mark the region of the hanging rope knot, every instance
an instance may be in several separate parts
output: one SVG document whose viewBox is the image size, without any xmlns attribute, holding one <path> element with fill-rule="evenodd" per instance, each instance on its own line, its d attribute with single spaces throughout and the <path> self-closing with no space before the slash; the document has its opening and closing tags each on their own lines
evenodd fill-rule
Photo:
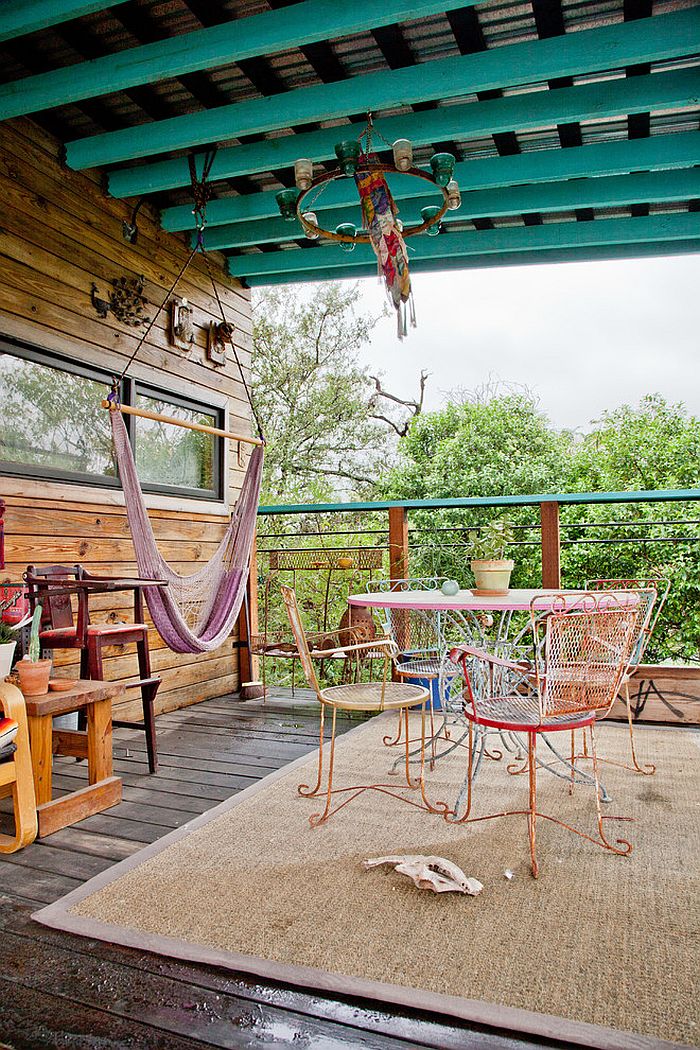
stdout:
<svg viewBox="0 0 700 1050">
<path fill-rule="evenodd" d="M 110 391 L 106 399 L 110 405 L 110 409 L 115 409 L 119 407 L 120 403 L 119 380 L 113 375 Z"/>
<path fill-rule="evenodd" d="M 208 181 L 209 176 L 216 153 L 216 147 L 204 156 L 201 179 L 197 175 L 195 155 L 189 155 L 188 160 L 193 200 L 193 213 L 196 225 L 200 234 L 206 224 L 206 208 L 213 195 L 213 187 Z"/>
</svg>

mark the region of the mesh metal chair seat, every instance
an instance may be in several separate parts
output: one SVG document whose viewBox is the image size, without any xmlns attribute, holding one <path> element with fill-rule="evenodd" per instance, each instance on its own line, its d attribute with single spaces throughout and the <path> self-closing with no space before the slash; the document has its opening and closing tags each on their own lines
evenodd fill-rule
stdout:
<svg viewBox="0 0 700 1050">
<path fill-rule="evenodd" d="M 597 716 L 588 710 L 579 713 L 575 712 L 551 716 L 543 721 L 538 698 L 530 695 L 516 696 L 509 695 L 502 697 L 489 697 L 479 702 L 478 715 L 474 715 L 471 720 L 475 723 L 506 731 L 521 732 L 537 731 L 542 732 L 567 729 L 575 730 L 590 725 Z"/>
<path fill-rule="evenodd" d="M 394 789 L 394 785 L 375 783 L 333 789 L 333 780 L 337 710 L 375 712 L 399 709 L 405 738 L 405 781 L 408 788 L 420 788 L 422 801 L 426 803 L 422 771 L 417 781 L 412 781 L 409 766 L 409 709 L 421 706 L 424 715 L 430 691 L 420 686 L 391 681 L 389 677 L 395 647 L 390 638 L 376 638 L 353 645 L 342 645 L 343 654 L 381 654 L 384 660 L 383 676 L 380 682 L 358 682 L 321 688 L 314 667 L 313 659 L 327 658 L 330 650 L 312 650 L 302 623 L 300 612 L 294 589 L 282 585 L 281 591 L 305 676 L 309 685 L 315 692 L 321 704 L 319 736 L 318 769 L 315 786 L 300 784 L 297 792 L 304 797 L 325 797 L 325 806 L 321 813 L 311 815 L 309 821 L 312 827 L 317 827 L 353 799 L 371 789 L 423 808 L 427 807 L 402 796 Z M 332 714 L 325 787 L 323 785 L 325 753 L 324 729 L 326 708 L 330 708 Z M 400 735 L 395 740 L 384 736 L 384 744 L 388 746 L 399 742 Z"/>
<path fill-rule="evenodd" d="M 421 705 L 425 701 L 427 694 L 425 689 L 415 685 L 391 682 L 379 683 L 354 683 L 330 687 L 321 689 L 320 694 L 322 701 L 344 710 L 380 711 Z"/>
<path fill-rule="evenodd" d="M 419 657 L 412 659 L 402 660 L 395 664 L 396 673 L 402 676 L 424 678 L 430 679 L 439 677 L 441 669 L 446 676 L 457 675 L 460 671 L 459 667 L 447 658 L 436 655 L 434 656 Z"/>
<path fill-rule="evenodd" d="M 563 605 L 543 617 L 532 602 L 530 611 L 535 653 L 544 655 L 531 669 L 467 645 L 460 645 L 451 650 L 450 659 L 461 664 L 464 676 L 463 712 L 468 722 L 468 761 L 466 813 L 459 818 L 455 810 L 444 809 L 445 818 L 457 824 L 509 815 L 527 814 L 532 874 L 538 876 L 535 843 L 536 819 L 545 818 L 612 852 L 626 856 L 633 848 L 624 838 L 610 843 L 603 828 L 594 727 L 597 719 L 608 713 L 617 695 L 635 643 L 638 599 L 631 591 L 620 597 L 591 592 L 581 596 L 577 603 Z M 597 839 L 537 809 L 537 767 L 536 744 L 539 734 L 569 730 L 571 739 L 571 792 L 574 784 L 575 732 L 578 728 L 590 737 L 598 831 Z M 508 770 L 515 774 L 527 771 L 529 779 L 529 808 L 471 817 L 474 723 L 527 734 L 529 756 L 525 767 Z M 499 686 L 508 672 L 524 676 L 519 687 L 505 691 Z M 474 682 L 475 664 L 483 669 Z"/>
</svg>

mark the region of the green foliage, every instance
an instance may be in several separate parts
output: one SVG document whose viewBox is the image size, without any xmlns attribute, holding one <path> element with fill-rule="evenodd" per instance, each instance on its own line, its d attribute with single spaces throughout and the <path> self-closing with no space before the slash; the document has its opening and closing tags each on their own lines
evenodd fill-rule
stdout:
<svg viewBox="0 0 700 1050">
<path fill-rule="evenodd" d="M 468 537 L 470 558 L 474 560 L 502 560 L 506 558 L 508 549 L 514 540 L 514 533 L 509 521 L 505 519 L 495 519 L 485 524 L 480 530 L 469 530 Z"/>
<path fill-rule="evenodd" d="M 363 493 L 372 490 L 381 465 L 392 455 L 387 429 L 371 417 L 370 404 L 372 385 L 358 362 L 358 352 L 368 341 L 376 319 L 357 314 L 358 289 L 328 284 L 319 285 L 310 301 L 299 295 L 298 289 L 282 288 L 269 291 L 256 301 L 252 369 L 252 398 L 268 439 L 262 500 L 269 503 L 326 501 L 341 492 Z"/>
<path fill-rule="evenodd" d="M 6 644 L 18 641 L 17 640 L 17 634 L 9 625 L 0 619 L 0 644 Z"/>
<path fill-rule="evenodd" d="M 505 495 L 560 491 L 562 474 L 565 470 L 572 441 L 571 435 L 555 433 L 531 396 L 507 393 L 487 401 L 471 400 L 450 403 L 443 410 L 423 413 L 413 421 L 408 434 L 400 446 L 400 465 L 379 481 L 380 498 L 401 499 Z"/>
<path fill-rule="evenodd" d="M 400 446 L 399 463 L 379 484 L 380 498 L 416 499 L 587 491 L 592 492 L 671 489 L 697 486 L 700 469 L 700 421 L 689 415 L 683 405 L 672 405 L 657 395 L 644 398 L 638 407 L 624 405 L 593 422 L 591 432 L 576 441 L 570 433 L 556 433 L 530 396 L 505 394 L 486 401 L 465 401 L 419 417 Z M 647 652 L 647 660 L 697 660 L 700 644 L 700 508 L 694 503 L 572 505 L 561 508 L 563 586 L 576 587 L 591 579 L 657 577 L 671 580 L 671 593 Z M 498 515 L 497 509 L 422 511 L 412 513 L 412 574 L 447 574 L 470 586 L 468 560 L 472 555 L 470 530 L 484 538 Z M 512 587 L 538 586 L 542 576 L 537 514 L 535 508 L 515 508 L 508 514 L 516 537 L 508 551 L 516 562 Z"/>
<path fill-rule="evenodd" d="M 31 623 L 30 637 L 28 651 L 29 660 L 33 662 L 39 661 L 40 657 L 40 642 L 39 635 L 42 610 L 42 606 L 37 604 L 34 611 Z"/>
</svg>

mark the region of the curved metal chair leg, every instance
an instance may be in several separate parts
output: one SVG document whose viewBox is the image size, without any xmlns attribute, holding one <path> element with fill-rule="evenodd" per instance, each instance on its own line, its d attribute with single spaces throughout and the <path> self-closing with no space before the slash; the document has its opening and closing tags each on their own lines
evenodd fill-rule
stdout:
<svg viewBox="0 0 700 1050">
<path fill-rule="evenodd" d="M 528 816 L 528 833 L 531 862 L 531 870 L 534 878 L 538 878 L 538 865 L 536 855 L 536 830 L 537 808 L 537 787 L 536 783 L 537 777 L 536 742 L 537 734 L 533 732 L 528 734 L 529 809 Z"/>
<path fill-rule="evenodd" d="M 334 763 L 335 739 L 336 731 L 337 709 L 333 706 L 332 715 L 332 719 L 331 736 L 329 750 L 329 761 L 327 779 L 326 797 L 325 808 L 321 814 L 312 814 L 309 818 L 309 822 L 312 827 L 316 827 L 323 823 L 328 817 L 331 809 L 333 796 L 332 787 Z M 319 781 L 321 774 L 321 765 L 319 761 Z"/>
<path fill-rule="evenodd" d="M 389 735 L 383 737 L 383 743 L 388 747 L 396 746 L 401 741 L 403 722 L 403 711 L 399 709 L 399 714 L 397 732 L 395 738 L 392 739 Z"/>
<path fill-rule="evenodd" d="M 629 683 L 625 680 L 624 687 L 624 697 L 626 708 L 629 730 L 631 755 L 634 770 L 644 775 L 654 775 L 656 771 L 656 766 L 651 763 L 640 766 L 636 756 L 634 738 L 634 730 L 629 689 Z"/>
<path fill-rule="evenodd" d="M 595 783 L 595 798 L 598 828 L 601 844 L 606 848 L 620 855 L 627 855 L 632 852 L 632 844 L 628 841 L 624 839 L 616 839 L 617 845 L 613 845 L 606 837 L 603 826 L 603 820 L 605 819 L 602 814 L 601 807 L 600 788 L 598 774 L 598 761 L 595 742 L 595 730 L 593 722 L 590 727 L 590 732 L 593 772 Z"/>
<path fill-rule="evenodd" d="M 322 777 L 324 738 L 324 725 L 325 705 L 321 703 L 320 718 L 319 745 L 318 767 L 317 778 L 315 786 L 311 790 L 307 784 L 300 784 L 298 787 L 298 794 L 305 797 L 313 797 L 319 793 Z M 334 721 L 335 719 L 335 708 L 334 710 Z"/>
</svg>

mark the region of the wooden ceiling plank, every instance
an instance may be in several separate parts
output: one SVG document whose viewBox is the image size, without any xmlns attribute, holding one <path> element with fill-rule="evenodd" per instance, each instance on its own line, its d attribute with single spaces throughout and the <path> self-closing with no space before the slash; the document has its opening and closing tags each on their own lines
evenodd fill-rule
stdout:
<svg viewBox="0 0 700 1050">
<path fill-rule="evenodd" d="M 455 176 L 462 189 L 462 194 L 475 189 L 492 189 L 520 184 L 550 182 L 595 176 L 628 174 L 632 172 L 684 168 L 700 164 L 700 131 L 655 136 L 645 139 L 612 141 L 569 149 L 537 150 L 513 156 L 470 160 L 456 165 Z M 233 222 L 258 220 L 275 217 L 279 214 L 274 192 L 267 191 L 242 197 L 214 200 L 208 204 L 207 222 L 210 227 Z M 353 181 L 344 179 L 335 181 L 327 186 L 321 199 L 316 202 L 315 210 L 322 211 L 327 208 L 348 206 L 357 202 L 357 193 Z M 192 229 L 191 205 L 165 209 L 161 214 L 162 227 L 170 232 Z M 423 181 L 405 176 L 393 186 L 395 200 L 400 201 L 424 195 L 425 190 Z"/>
<path fill-rule="evenodd" d="M 542 41 L 534 41 L 495 48 L 482 53 L 432 61 L 404 69 L 378 72 L 341 82 L 292 90 L 274 99 L 257 99 L 66 143 L 66 164 L 73 169 L 80 169 L 111 164 L 230 138 L 280 129 L 357 112 L 406 105 L 425 100 L 458 98 L 472 91 L 542 82 L 553 77 L 588 73 L 625 66 L 638 61 L 661 61 L 700 52 L 700 6 L 646 19 L 585 30 Z"/>
<path fill-rule="evenodd" d="M 697 238 L 700 247 L 700 213 L 683 212 L 634 218 L 600 219 L 587 223 L 571 221 L 544 224 L 540 226 L 503 227 L 485 231 L 461 231 L 433 238 L 421 238 L 413 242 L 412 260 L 441 259 L 447 257 L 550 249 L 619 245 L 652 241 L 656 243 Z M 305 270 L 314 270 L 332 275 L 335 268 L 344 270 L 364 266 L 375 258 L 371 245 L 358 244 L 351 257 L 332 244 L 317 251 L 278 250 L 274 253 L 229 257 L 227 266 L 230 276 L 245 278 Z"/>
<path fill-rule="evenodd" d="M 0 91 L 0 119 L 31 113 L 55 106 L 191 73 L 291 50 L 304 44 L 351 35 L 379 26 L 435 14 L 460 4 L 454 0 L 366 0 L 362 3 L 340 4 L 335 0 L 307 0 L 291 6 L 208 27 L 114 53 L 97 61 L 43 73 L 33 78 L 4 85 Z"/>
<path fill-rule="evenodd" d="M 511 96 L 488 102 L 459 104 L 434 110 L 428 119 L 419 115 L 390 117 L 379 122 L 379 128 L 390 141 L 405 137 L 417 145 L 429 144 L 433 138 L 477 139 L 493 131 L 524 130 L 549 127 L 572 121 L 602 119 L 634 113 L 691 107 L 700 103 L 700 71 L 699 67 L 626 80 L 607 81 L 570 88 Z M 319 163 L 334 157 L 334 144 L 342 137 L 340 128 L 313 131 L 219 150 L 210 173 L 211 181 L 291 167 L 300 155 Z M 187 159 L 177 158 L 132 168 L 118 169 L 108 173 L 109 193 L 116 197 L 139 196 L 189 185 L 190 175 Z M 347 134 L 353 137 L 361 132 L 361 124 L 348 125 Z"/>
<path fill-rule="evenodd" d="M 0 12 L 0 42 L 18 37 L 89 14 L 101 11 L 124 2 L 126 0 L 9 0 L 3 6 Z"/>
<path fill-rule="evenodd" d="M 700 253 L 700 238 L 688 238 L 679 240 L 659 242 L 654 241 L 612 245 L 547 249 L 513 252 L 499 252 L 488 255 L 460 255 L 438 259 L 415 259 L 411 261 L 411 272 L 414 277 L 422 273 L 510 266 L 558 264 L 566 262 L 613 261 L 624 259 L 693 254 Z M 246 282 L 251 288 L 345 279 L 376 278 L 376 262 L 361 266 L 334 269 L 327 274 L 314 270 L 299 270 L 283 274 L 273 274 L 266 276 L 250 277 Z"/>
<path fill-rule="evenodd" d="M 579 207 L 598 208 L 623 207 L 639 204 L 685 202 L 700 195 L 700 168 L 683 169 L 514 186 L 492 190 L 471 191 L 462 194 L 462 206 L 458 211 L 446 213 L 442 221 L 444 227 L 482 216 L 498 217 L 571 211 Z M 285 242 L 303 235 L 297 226 L 279 217 L 256 222 L 245 222 L 209 228 L 205 231 L 205 246 L 212 251 Z M 420 209 L 435 202 L 435 195 L 411 199 L 409 208 L 401 210 L 404 223 L 418 222 Z M 347 208 L 320 212 L 321 223 L 329 230 L 348 219 Z"/>
</svg>

